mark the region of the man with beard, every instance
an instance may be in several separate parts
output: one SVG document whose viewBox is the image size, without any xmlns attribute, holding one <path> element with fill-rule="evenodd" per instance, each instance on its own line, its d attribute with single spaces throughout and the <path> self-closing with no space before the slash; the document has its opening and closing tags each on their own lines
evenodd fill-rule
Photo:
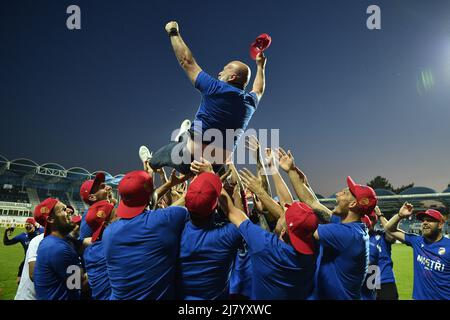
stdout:
<svg viewBox="0 0 450 320">
<path fill-rule="evenodd" d="M 71 221 L 71 217 L 66 212 L 68 206 L 54 198 L 47 198 L 36 207 L 34 211 L 34 216 L 37 221 L 45 227 L 44 238 L 41 242 L 38 249 L 36 262 L 33 275 L 37 300 L 71 300 L 80 298 L 81 280 L 84 273 L 81 267 L 80 258 L 74 249 L 65 237 L 73 230 L 74 225 Z M 80 279 L 76 279 L 78 274 Z"/>
<path fill-rule="evenodd" d="M 438 210 L 429 209 L 424 212 L 419 212 L 416 218 L 422 221 L 421 231 L 422 235 L 409 234 L 398 228 L 398 224 L 402 219 L 410 217 L 413 212 L 413 206 L 406 202 L 401 208 L 398 214 L 393 216 L 385 227 L 387 231 L 396 239 L 413 248 L 414 274 L 413 299 L 418 300 L 450 300 L 450 239 L 443 237 L 443 229 L 445 222 L 444 216 Z"/>
<path fill-rule="evenodd" d="M 6 229 L 4 234 L 3 243 L 6 246 L 13 245 L 19 243 L 21 244 L 24 250 L 25 256 L 27 251 L 29 244 L 34 237 L 44 232 L 43 228 L 37 228 L 36 222 L 34 218 L 27 218 L 25 225 L 26 232 L 20 234 L 11 239 L 8 238 L 8 233 L 15 228 L 13 227 Z M 17 282 L 19 283 L 21 277 L 24 264 L 24 261 L 22 261 L 19 267 Z"/>
</svg>

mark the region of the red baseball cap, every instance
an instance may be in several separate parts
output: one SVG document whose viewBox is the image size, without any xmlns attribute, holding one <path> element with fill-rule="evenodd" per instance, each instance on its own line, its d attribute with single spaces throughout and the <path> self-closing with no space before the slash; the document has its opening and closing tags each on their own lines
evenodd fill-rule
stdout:
<svg viewBox="0 0 450 320">
<path fill-rule="evenodd" d="M 47 198 L 35 207 L 34 214 L 34 219 L 42 226 L 44 226 L 44 237 L 48 235 L 51 229 L 47 228 L 47 218 L 51 213 L 53 210 L 55 206 L 59 201 L 57 199 L 53 198 Z"/>
<path fill-rule="evenodd" d="M 92 235 L 92 242 L 95 242 L 100 236 L 104 230 L 106 221 L 108 220 L 112 212 L 114 205 L 110 203 L 106 200 L 101 201 L 97 202 L 90 207 L 85 217 L 87 223 L 93 232 Z"/>
<path fill-rule="evenodd" d="M 444 217 L 439 211 L 432 209 L 428 209 L 428 210 L 421 212 L 417 213 L 417 219 L 421 220 L 426 216 L 430 217 L 440 222 L 444 221 Z"/>
<path fill-rule="evenodd" d="M 264 33 L 259 36 L 256 39 L 250 46 L 250 55 L 253 60 L 256 60 L 257 55 L 265 50 L 270 46 L 271 42 L 271 38 L 268 34 Z"/>
<path fill-rule="evenodd" d="M 370 215 L 374 209 L 377 204 L 377 197 L 375 191 L 371 187 L 364 185 L 356 184 L 349 175 L 347 178 L 347 184 L 351 193 L 356 199 L 360 214 Z"/>
<path fill-rule="evenodd" d="M 71 222 L 75 224 L 77 224 L 81 222 L 82 218 L 82 216 L 80 215 L 73 215 L 71 218 Z"/>
<path fill-rule="evenodd" d="M 317 230 L 319 221 L 313 210 L 309 206 L 304 203 L 296 201 L 290 205 L 286 204 L 287 210 L 285 213 L 286 224 L 291 243 L 297 252 L 308 255 L 314 254 L 315 250 L 315 246 L 313 237 L 313 233 Z"/>
<path fill-rule="evenodd" d="M 369 230 L 372 226 L 372 222 L 368 215 L 363 215 L 365 216 L 361 217 L 361 222 L 363 222 Z"/>
<path fill-rule="evenodd" d="M 80 190 L 80 196 L 83 201 L 87 204 L 91 204 L 90 203 L 88 198 L 91 193 L 91 191 L 99 186 L 100 184 L 105 182 L 105 174 L 102 172 L 98 172 L 95 177 L 95 179 L 91 179 L 86 181 L 81 185 Z"/>
<path fill-rule="evenodd" d="M 219 197 L 222 189 L 222 183 L 220 179 L 216 174 L 209 172 L 204 172 L 196 177 L 189 186 L 185 198 L 185 206 L 189 212 L 200 217 L 206 218 L 212 214 L 217 206 Z"/>
<path fill-rule="evenodd" d="M 27 218 L 25 223 L 28 223 L 33 225 L 34 227 L 36 224 L 36 220 L 34 218 L 30 217 L 28 218 Z"/>
<path fill-rule="evenodd" d="M 125 175 L 120 182 L 118 188 L 121 200 L 117 209 L 117 215 L 122 218 L 132 218 L 140 214 L 148 205 L 150 201 L 150 198 L 153 192 L 153 179 L 146 171 L 140 170 L 130 172 Z"/>
</svg>

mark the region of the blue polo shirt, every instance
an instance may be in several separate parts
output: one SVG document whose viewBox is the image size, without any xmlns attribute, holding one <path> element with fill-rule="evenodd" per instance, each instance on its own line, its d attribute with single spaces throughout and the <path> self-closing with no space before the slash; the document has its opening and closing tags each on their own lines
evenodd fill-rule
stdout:
<svg viewBox="0 0 450 320">
<path fill-rule="evenodd" d="M 67 285 L 67 279 L 75 273 L 68 273 L 69 266 L 76 266 L 81 268 L 80 258 L 68 241 L 48 234 L 41 242 L 37 251 L 37 258 L 34 271 L 34 283 L 37 300 L 74 300 L 80 298 L 80 288 L 76 289 L 69 289 Z"/>
<path fill-rule="evenodd" d="M 350 223 L 332 223 L 319 225 L 318 230 L 321 255 L 318 265 L 318 269 L 316 278 L 315 299 L 326 300 L 336 299 L 341 300 L 360 300 L 361 297 L 360 292 L 369 262 L 369 240 L 368 231 L 365 225 L 359 222 L 354 222 Z"/>
<path fill-rule="evenodd" d="M 188 211 L 184 208 L 175 206 L 156 210 L 146 211 L 130 219 L 123 218 L 110 224 L 105 230 L 102 239 L 105 254 L 108 273 L 112 290 L 110 300 L 175 299 L 175 270 L 177 259 L 179 255 L 179 245 L 182 231 L 188 218 Z"/>
<path fill-rule="evenodd" d="M 395 278 L 393 270 L 393 262 L 391 256 L 391 248 L 392 244 L 386 240 L 386 236 L 384 231 L 377 231 L 376 233 L 377 245 L 378 251 L 379 249 L 378 265 L 380 269 L 380 284 L 391 283 L 395 283 Z"/>
<path fill-rule="evenodd" d="M 248 93 L 229 84 L 212 77 L 202 70 L 197 77 L 195 83 L 195 87 L 200 91 L 202 98 L 200 105 L 191 128 L 194 132 L 203 134 L 207 129 L 216 129 L 220 131 L 225 138 L 226 136 L 226 129 L 231 129 L 235 130 L 242 129 L 241 133 L 236 136 L 234 142 L 229 142 L 231 149 L 235 146 L 241 134 L 246 129 L 249 122 L 258 105 L 258 99 L 255 93 Z M 226 146 L 224 137 L 224 147 Z"/>
<path fill-rule="evenodd" d="M 450 239 L 443 237 L 440 241 L 432 243 L 428 242 L 424 237 L 411 234 L 405 234 L 405 244 L 413 248 L 414 278 L 413 295 L 413 299 L 418 300 L 450 300 Z"/>
<path fill-rule="evenodd" d="M 111 288 L 107 272 L 106 261 L 104 252 L 104 248 L 103 244 L 101 240 L 97 240 L 86 248 L 83 255 L 86 272 L 88 275 L 88 280 L 91 291 L 92 298 L 95 300 L 109 300 L 111 293 Z"/>
<path fill-rule="evenodd" d="M 247 245 L 244 240 L 240 249 L 238 249 L 231 275 L 229 293 L 231 295 L 241 295 L 250 298 L 252 290 L 252 267 L 250 258 L 250 254 L 248 252 Z"/>
<path fill-rule="evenodd" d="M 241 223 L 239 229 L 248 246 L 252 267 L 252 292 L 251 299 L 258 300 L 279 300 L 306 299 L 313 288 L 313 281 L 315 269 L 315 255 L 304 255 L 300 254 L 290 245 L 280 240 L 277 235 L 267 232 L 257 225 L 253 224 L 249 219 Z"/>
<path fill-rule="evenodd" d="M 239 231 L 233 224 L 229 223 L 222 225 L 218 225 L 212 224 L 211 226 L 202 228 L 195 225 L 190 220 L 185 226 L 181 237 L 179 263 L 177 282 L 177 298 L 185 300 L 207 300 L 224 299 L 228 298 L 228 294 L 230 274 L 237 251 L 242 241 Z"/>
</svg>

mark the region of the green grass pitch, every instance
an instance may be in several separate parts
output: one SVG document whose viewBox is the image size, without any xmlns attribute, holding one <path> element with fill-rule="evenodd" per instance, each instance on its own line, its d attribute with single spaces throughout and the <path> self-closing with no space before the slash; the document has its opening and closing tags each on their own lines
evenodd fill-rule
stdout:
<svg viewBox="0 0 450 320">
<path fill-rule="evenodd" d="M 14 298 L 17 289 L 16 278 L 19 264 L 20 264 L 24 257 L 22 246 L 18 244 L 11 246 L 4 246 L 2 240 L 0 244 L 0 300 L 10 300 Z M 413 282 L 413 272 L 412 249 L 402 244 L 394 244 L 392 250 L 392 255 L 394 263 L 394 270 L 398 288 L 400 299 L 403 300 L 411 299 Z M 25 230 L 16 229 L 13 235 L 17 235 Z M 4 228 L 0 228 L 0 235 L 3 239 Z"/>
</svg>

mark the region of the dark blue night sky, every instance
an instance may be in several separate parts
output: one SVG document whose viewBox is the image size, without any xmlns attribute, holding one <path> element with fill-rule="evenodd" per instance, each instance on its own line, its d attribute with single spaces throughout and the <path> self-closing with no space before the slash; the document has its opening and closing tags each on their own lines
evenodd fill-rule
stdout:
<svg viewBox="0 0 450 320">
<path fill-rule="evenodd" d="M 329 195 L 345 185 L 345 176 L 350 175 L 357 181 L 366 182 L 376 175 L 387 176 L 395 186 L 412 182 L 442 191 L 450 181 L 450 2 L 445 0 L 388 0 L 228 1 L 160 1 L 2 0 L 0 7 L 0 153 L 10 159 L 25 157 L 40 163 L 57 162 L 67 168 L 81 166 L 93 171 L 103 169 L 114 175 L 140 167 L 137 151 L 142 143 L 155 150 L 169 141 L 171 132 L 186 118 L 193 119 L 200 97 L 177 63 L 164 28 L 166 21 L 178 20 L 183 38 L 192 50 L 200 67 L 215 76 L 227 62 L 238 59 L 248 63 L 255 73 L 255 66 L 248 53 L 248 45 L 264 31 L 272 36 L 273 42 L 267 53 L 267 84 L 266 93 L 250 123 L 249 128 L 280 128 L 281 145 L 292 150 L 298 164 L 308 175 L 311 183 L 318 193 Z M 71 4 L 80 5 L 82 30 L 70 31 L 66 28 L 66 8 Z M 366 7 L 375 3 L 381 7 L 381 30 L 370 31 L 366 27 Z"/>
</svg>

